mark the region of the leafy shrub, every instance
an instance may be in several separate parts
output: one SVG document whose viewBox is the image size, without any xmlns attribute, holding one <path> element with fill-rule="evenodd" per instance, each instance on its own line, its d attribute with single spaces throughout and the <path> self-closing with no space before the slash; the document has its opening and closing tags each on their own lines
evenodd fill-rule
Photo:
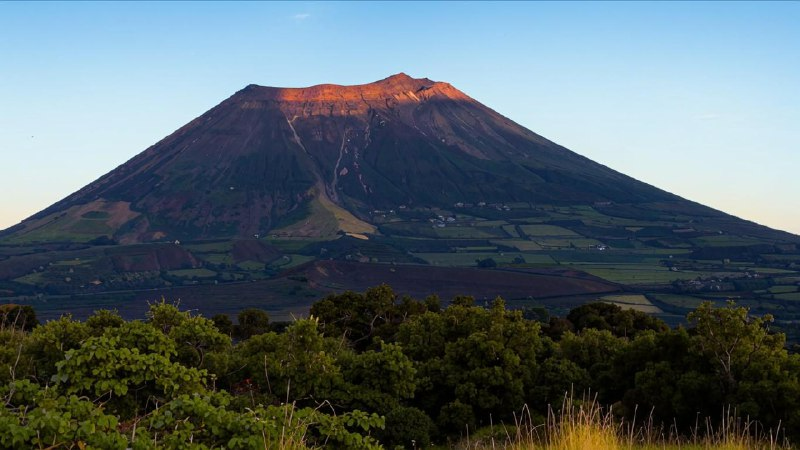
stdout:
<svg viewBox="0 0 800 450">
<path fill-rule="evenodd" d="M 430 445 L 437 432 L 435 425 L 432 419 L 421 410 L 413 407 L 405 407 L 401 406 L 394 409 L 385 415 L 386 425 L 385 430 L 380 433 L 381 440 L 387 447 L 402 446 L 406 448 L 413 447 L 426 447 Z"/>
</svg>

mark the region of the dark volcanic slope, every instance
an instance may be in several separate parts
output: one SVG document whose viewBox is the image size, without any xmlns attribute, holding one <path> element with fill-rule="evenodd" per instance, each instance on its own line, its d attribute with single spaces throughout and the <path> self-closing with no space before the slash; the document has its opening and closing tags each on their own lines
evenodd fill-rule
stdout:
<svg viewBox="0 0 800 450">
<path fill-rule="evenodd" d="M 279 228 L 302 219 L 317 210 L 344 216 L 352 231 L 369 232 L 370 226 L 356 219 L 365 220 L 367 211 L 399 206 L 449 206 L 457 202 L 501 202 L 524 201 L 547 204 L 673 202 L 686 201 L 593 162 L 539 136 L 465 95 L 449 84 L 399 74 L 374 83 L 356 86 L 322 85 L 298 89 L 249 86 L 101 178 L 17 226 L 13 231 L 19 234 L 37 232 L 44 238 L 74 239 L 110 235 L 125 243 L 155 240 L 247 236 Z M 720 214 L 690 203 L 704 214 Z"/>
</svg>

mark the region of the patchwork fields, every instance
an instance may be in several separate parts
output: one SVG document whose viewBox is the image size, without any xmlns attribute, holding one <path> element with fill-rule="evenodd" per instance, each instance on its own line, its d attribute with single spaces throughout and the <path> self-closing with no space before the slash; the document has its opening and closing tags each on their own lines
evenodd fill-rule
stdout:
<svg viewBox="0 0 800 450">
<path fill-rule="evenodd" d="M 540 306 L 557 313 L 578 302 L 600 300 L 648 312 L 676 323 L 703 300 L 722 303 L 731 298 L 751 308 L 754 313 L 774 313 L 777 326 L 792 328 L 800 318 L 800 238 L 787 233 L 741 224 L 722 214 L 698 216 L 677 207 L 673 213 L 664 202 L 657 205 L 533 205 L 526 203 L 455 206 L 450 209 L 404 207 L 373 214 L 368 220 L 376 225 L 376 233 L 346 235 L 341 232 L 329 238 L 308 238 L 277 233 L 248 239 L 172 242 L 166 236 L 162 244 L 112 245 L 0 242 L 0 295 L 4 302 L 34 303 L 46 318 L 64 311 L 101 306 L 101 298 L 151 299 L 179 295 L 209 310 L 238 309 L 242 304 L 261 305 L 279 316 L 289 310 L 299 314 L 313 300 L 329 292 L 365 288 L 370 283 L 390 282 L 398 292 L 421 296 L 438 292 L 446 297 L 459 294 L 502 295 L 514 306 Z M 548 271 L 548 276 L 570 280 L 595 280 L 609 289 L 553 291 L 537 271 Z M 512 273 L 525 274 L 526 280 L 501 288 Z M 444 277 L 438 281 L 420 281 L 419 272 Z M 84 221 L 101 220 L 105 215 L 86 213 Z M 307 227 L 326 226 L 312 224 L 314 216 L 305 221 Z M 204 302 L 201 292 L 215 293 Z"/>
</svg>

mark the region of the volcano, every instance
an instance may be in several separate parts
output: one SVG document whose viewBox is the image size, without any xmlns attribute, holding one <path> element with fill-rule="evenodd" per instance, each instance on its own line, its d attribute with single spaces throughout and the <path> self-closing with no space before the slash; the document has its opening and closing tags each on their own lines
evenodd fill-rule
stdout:
<svg viewBox="0 0 800 450">
<path fill-rule="evenodd" d="M 248 86 L 101 178 L 0 234 L 0 298 L 34 305 L 41 317 L 55 318 L 66 311 L 82 318 L 98 307 L 117 308 L 136 318 L 146 299 L 175 298 L 206 313 L 235 313 L 243 307 L 267 308 L 276 318 L 306 311 L 311 302 L 328 293 L 389 283 L 401 294 L 414 296 L 467 294 L 487 302 L 499 295 L 519 307 L 544 307 L 559 314 L 587 301 L 603 300 L 642 309 L 677 323 L 690 307 L 702 300 L 735 297 L 761 312 L 779 313 L 785 321 L 800 320 L 800 237 L 743 220 L 668 193 L 585 158 L 517 124 L 450 85 L 401 73 L 376 82 L 358 86 L 321 85 L 305 88 Z"/>
<path fill-rule="evenodd" d="M 375 234 L 372 212 L 407 208 L 523 202 L 548 205 L 677 203 L 703 214 L 717 214 L 711 210 L 691 203 L 605 167 L 537 135 L 473 99 L 451 85 L 401 73 L 370 84 L 347 86 L 326 84 L 304 88 L 278 88 L 249 85 L 199 117 L 89 185 L 26 220 L 11 231 L 26 240 L 59 239 L 86 241 L 103 236 L 125 243 L 174 240 L 249 237 L 274 233 L 299 236 L 330 236 L 340 233 Z"/>
</svg>

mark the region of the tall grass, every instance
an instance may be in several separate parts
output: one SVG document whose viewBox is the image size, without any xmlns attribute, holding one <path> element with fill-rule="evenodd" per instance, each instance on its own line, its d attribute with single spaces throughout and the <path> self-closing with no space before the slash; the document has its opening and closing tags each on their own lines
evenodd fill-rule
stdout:
<svg viewBox="0 0 800 450">
<path fill-rule="evenodd" d="M 499 427 L 503 432 L 489 433 L 491 437 L 480 439 L 468 438 L 457 445 L 457 449 L 467 449 L 558 450 L 710 450 L 789 449 L 793 448 L 782 436 L 781 430 L 765 430 L 757 422 L 736 417 L 735 411 L 727 410 L 722 412 L 722 419 L 716 427 L 709 418 L 696 424 L 688 436 L 680 434 L 674 425 L 666 427 L 654 423 L 651 415 L 641 424 L 617 420 L 610 409 L 602 408 L 594 397 L 586 396 L 578 400 L 571 395 L 566 395 L 561 409 L 555 410 L 550 407 L 545 424 L 536 424 L 526 407 L 516 416 L 514 425 L 510 427 Z"/>
</svg>

